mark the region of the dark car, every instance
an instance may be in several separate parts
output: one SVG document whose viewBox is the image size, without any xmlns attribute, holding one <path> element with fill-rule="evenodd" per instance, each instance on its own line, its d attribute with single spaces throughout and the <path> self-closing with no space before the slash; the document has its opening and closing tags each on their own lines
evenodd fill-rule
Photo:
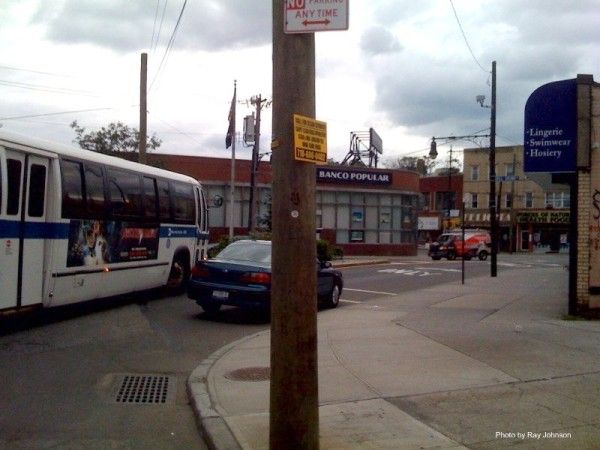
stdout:
<svg viewBox="0 0 600 450">
<path fill-rule="evenodd" d="M 228 305 L 249 308 L 270 309 L 271 281 L 271 241 L 241 240 L 232 243 L 227 246 L 213 259 L 200 262 L 192 269 L 191 277 L 188 287 L 188 296 L 193 299 L 208 313 L 216 313 L 222 305 Z M 342 273 L 331 268 L 331 264 L 327 262 L 315 262 L 315 269 L 317 273 L 317 296 L 320 304 L 326 307 L 334 308 L 338 305 L 343 286 Z"/>
</svg>

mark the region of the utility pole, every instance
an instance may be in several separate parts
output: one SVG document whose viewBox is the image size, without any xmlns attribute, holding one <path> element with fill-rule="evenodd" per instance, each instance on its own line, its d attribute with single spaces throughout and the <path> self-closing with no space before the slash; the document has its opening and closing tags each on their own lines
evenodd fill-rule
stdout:
<svg viewBox="0 0 600 450">
<path fill-rule="evenodd" d="M 259 160 L 261 112 L 263 100 L 260 94 L 257 96 L 251 98 L 251 103 L 256 106 L 256 120 L 254 126 L 254 142 L 251 165 L 251 181 L 249 212 L 249 220 L 248 224 L 250 233 L 256 231 L 257 205 L 258 201 L 257 197 L 256 174 L 258 167 Z"/>
<path fill-rule="evenodd" d="M 229 122 L 229 126 L 226 139 L 226 148 L 231 144 L 231 170 L 230 193 L 229 227 L 229 239 L 232 240 L 234 236 L 234 221 L 235 213 L 234 215 L 235 203 L 235 165 L 236 161 L 235 157 L 236 139 L 236 113 L 237 91 L 237 80 L 234 80 L 234 93 L 231 104 L 228 118 Z"/>
<path fill-rule="evenodd" d="M 447 229 L 450 230 L 451 221 L 450 216 L 451 218 L 452 198 L 452 187 L 451 183 L 452 175 L 452 158 L 453 148 L 450 144 L 449 158 L 448 171 L 448 182 L 447 205 Z"/>
<path fill-rule="evenodd" d="M 140 119 L 139 142 L 139 150 L 138 161 L 143 164 L 146 164 L 146 151 L 147 129 L 147 53 L 142 53 L 141 56 L 140 85 Z"/>
<path fill-rule="evenodd" d="M 272 211 L 273 215 L 272 248 L 270 425 L 270 446 L 271 450 L 290 449 L 319 449 L 318 377 L 317 368 L 317 327 L 315 213 L 316 172 L 314 164 L 295 160 L 293 114 L 315 118 L 315 33 L 284 34 L 284 1 L 272 0 L 273 26 L 273 108 L 272 144 L 273 186 Z"/>
<path fill-rule="evenodd" d="M 492 68 L 491 103 L 490 149 L 489 157 L 490 179 L 490 217 L 491 251 L 491 277 L 497 277 L 497 262 L 498 228 L 496 212 L 496 192 L 495 185 L 496 181 L 495 158 L 496 117 L 496 61 L 492 61 Z"/>
<path fill-rule="evenodd" d="M 516 170 L 517 161 L 516 158 L 516 154 L 517 153 L 513 152 L 513 161 L 512 165 L 513 169 L 513 177 L 511 185 L 511 203 L 509 212 L 510 216 L 509 242 L 509 247 L 510 245 L 509 251 L 512 255 L 513 252 L 513 245 L 515 240 L 514 231 L 516 220 L 515 222 L 514 214 L 515 192 Z"/>
</svg>

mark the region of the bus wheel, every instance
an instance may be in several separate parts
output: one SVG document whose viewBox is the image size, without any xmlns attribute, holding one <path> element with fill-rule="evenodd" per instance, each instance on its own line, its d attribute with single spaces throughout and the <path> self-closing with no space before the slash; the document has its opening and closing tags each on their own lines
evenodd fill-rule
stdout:
<svg viewBox="0 0 600 450">
<path fill-rule="evenodd" d="M 183 290 L 186 286 L 190 275 L 190 271 L 189 264 L 186 259 L 184 255 L 179 255 L 174 258 L 170 271 L 169 277 L 167 283 L 168 288 L 174 291 L 179 291 Z"/>
</svg>

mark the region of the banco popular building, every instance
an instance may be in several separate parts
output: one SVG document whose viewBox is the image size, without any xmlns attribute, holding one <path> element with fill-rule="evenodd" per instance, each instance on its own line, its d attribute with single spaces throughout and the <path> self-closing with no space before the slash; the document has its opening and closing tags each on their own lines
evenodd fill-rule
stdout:
<svg viewBox="0 0 600 450">
<path fill-rule="evenodd" d="M 316 192 L 315 230 L 322 238 L 343 249 L 345 255 L 415 255 L 417 251 L 417 218 L 421 195 L 419 191 L 419 175 L 414 171 L 364 168 L 341 166 L 320 165 L 315 167 L 317 183 Z M 219 198 L 221 206 L 209 208 L 209 222 L 211 242 L 229 234 L 231 211 L 230 193 L 231 159 L 157 154 L 148 154 L 149 162 L 196 178 L 203 184 L 210 204 Z M 233 217 L 234 235 L 248 234 L 250 195 L 250 180 L 251 162 L 247 160 L 236 160 Z M 257 169 L 255 202 L 257 229 L 269 229 L 271 220 L 271 164 L 262 161 Z"/>
</svg>

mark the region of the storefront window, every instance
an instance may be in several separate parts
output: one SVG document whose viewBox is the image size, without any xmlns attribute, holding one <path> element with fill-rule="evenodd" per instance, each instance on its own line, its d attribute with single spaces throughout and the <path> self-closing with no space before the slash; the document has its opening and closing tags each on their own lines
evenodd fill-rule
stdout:
<svg viewBox="0 0 600 450">
<path fill-rule="evenodd" d="M 350 210 L 348 205 L 337 205 L 337 221 L 336 226 L 338 230 L 348 230 L 350 227 Z"/>
<path fill-rule="evenodd" d="M 362 193 L 352 193 L 351 196 L 351 201 L 353 205 L 363 205 L 365 201 L 364 198 L 364 194 Z"/>
<path fill-rule="evenodd" d="M 350 242 L 364 242 L 364 231 L 360 230 L 354 230 L 350 231 Z"/>
<path fill-rule="evenodd" d="M 419 195 L 395 194 L 380 194 L 353 192 L 335 192 L 321 191 L 317 198 L 316 224 L 319 228 L 335 230 L 337 243 L 342 244 L 359 242 L 389 244 L 411 243 L 415 241 L 416 212 Z"/>
<path fill-rule="evenodd" d="M 381 207 L 380 209 L 380 213 L 379 228 L 382 229 L 387 230 L 391 229 L 391 223 L 392 219 L 391 214 L 391 208 L 389 207 Z"/>
<path fill-rule="evenodd" d="M 366 194 L 366 204 L 370 206 L 374 206 L 378 205 L 378 195 L 374 194 Z"/>
<path fill-rule="evenodd" d="M 350 200 L 350 198 L 349 193 L 339 192 L 338 192 L 336 196 L 336 202 L 338 205 L 345 204 L 349 204 Z"/>
<path fill-rule="evenodd" d="M 335 202 L 335 192 L 322 191 L 321 194 L 321 200 L 323 204 L 334 204 Z"/>
<path fill-rule="evenodd" d="M 360 206 L 353 206 L 352 209 L 352 228 L 356 229 L 360 229 L 364 228 L 364 207 Z"/>
</svg>

